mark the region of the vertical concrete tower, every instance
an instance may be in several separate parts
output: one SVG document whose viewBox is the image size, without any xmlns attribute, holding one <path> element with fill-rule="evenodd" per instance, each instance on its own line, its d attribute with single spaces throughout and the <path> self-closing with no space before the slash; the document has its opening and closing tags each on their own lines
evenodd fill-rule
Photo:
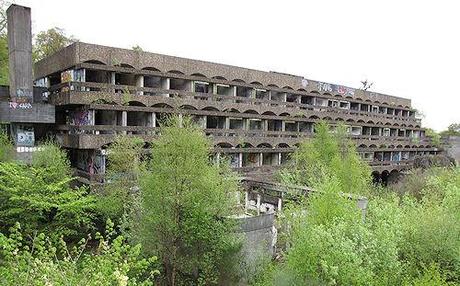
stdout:
<svg viewBox="0 0 460 286">
<path fill-rule="evenodd" d="M 9 67 L 10 93 L 11 101 L 19 103 L 31 103 L 33 99 L 32 54 L 31 14 L 31 10 L 30 8 L 12 4 L 7 10 L 8 45 L 9 51 Z"/>
</svg>

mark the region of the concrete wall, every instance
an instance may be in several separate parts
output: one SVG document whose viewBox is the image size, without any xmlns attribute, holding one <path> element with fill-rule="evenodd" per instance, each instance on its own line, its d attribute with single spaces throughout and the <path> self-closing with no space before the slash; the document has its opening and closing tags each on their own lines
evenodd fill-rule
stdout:
<svg viewBox="0 0 460 286">
<path fill-rule="evenodd" d="M 446 149 L 447 154 L 455 159 L 458 166 L 460 163 L 460 136 L 449 136 L 447 142 L 449 145 Z"/>
<path fill-rule="evenodd" d="M 244 238 L 242 250 L 243 260 L 241 267 L 241 269 L 246 277 L 253 275 L 259 267 L 258 266 L 267 262 L 271 259 L 275 251 L 274 245 L 276 242 L 277 236 L 277 232 L 274 226 L 275 213 L 267 214 L 257 216 L 247 217 L 237 219 L 240 226 L 240 232 L 243 234 Z"/>
<path fill-rule="evenodd" d="M 31 22 L 31 12 L 30 8 L 12 4 L 7 10 L 8 41 L 9 57 L 10 96 L 12 101 L 23 102 L 32 102 L 33 90 L 32 86 L 33 82 L 32 75 L 32 45 Z"/>
<path fill-rule="evenodd" d="M 15 103 L 5 102 L 0 102 L 0 122 L 4 122 L 41 123 L 55 123 L 55 108 L 53 105 L 45 104 L 41 104 L 19 105 Z"/>
</svg>

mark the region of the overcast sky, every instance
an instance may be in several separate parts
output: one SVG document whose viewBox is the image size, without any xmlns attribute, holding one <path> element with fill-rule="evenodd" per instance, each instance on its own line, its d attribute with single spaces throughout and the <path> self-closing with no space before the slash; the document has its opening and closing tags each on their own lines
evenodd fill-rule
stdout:
<svg viewBox="0 0 460 286">
<path fill-rule="evenodd" d="M 311 1 L 242 1 L 238 0 L 226 1 L 178 1 L 174 0 L 152 1 L 94 1 L 84 0 L 74 1 L 52 0 L 15 0 L 16 4 L 32 7 L 33 33 L 57 26 L 84 42 L 127 48 L 138 45 L 147 51 L 240 66 L 267 71 L 271 70 L 303 76 L 310 79 L 334 83 L 359 88 L 361 80 L 367 79 L 374 83 L 372 91 L 413 99 L 411 104 L 425 115 L 423 125 L 441 131 L 451 123 L 460 121 L 460 1 L 392 1 L 340 1 L 325 0 Z"/>
</svg>

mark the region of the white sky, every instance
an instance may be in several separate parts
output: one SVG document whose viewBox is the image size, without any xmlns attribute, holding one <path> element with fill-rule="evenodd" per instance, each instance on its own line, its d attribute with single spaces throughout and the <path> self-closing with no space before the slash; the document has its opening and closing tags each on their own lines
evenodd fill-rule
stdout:
<svg viewBox="0 0 460 286">
<path fill-rule="evenodd" d="M 217 1 L 180 1 L 176 0 L 146 1 L 82 0 L 74 1 L 52 0 L 15 0 L 16 4 L 32 7 L 33 33 L 57 26 L 84 42 L 127 48 L 138 44 L 146 51 L 215 62 L 269 71 L 276 71 L 299 75 L 310 79 L 334 83 L 359 88 L 361 80 L 367 79 L 374 83 L 372 91 L 410 98 L 413 106 L 425 114 L 423 125 L 441 131 L 451 123 L 460 121 L 460 1 L 451 0 L 425 1 L 392 0 L 380 1 L 334 1 L 330 0 L 306 1 L 251 1 L 247 0 Z"/>
</svg>

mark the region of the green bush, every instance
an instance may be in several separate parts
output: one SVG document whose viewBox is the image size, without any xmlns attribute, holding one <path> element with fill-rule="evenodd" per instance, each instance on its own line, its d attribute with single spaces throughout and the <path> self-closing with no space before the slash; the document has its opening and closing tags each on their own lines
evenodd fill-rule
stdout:
<svg viewBox="0 0 460 286">
<path fill-rule="evenodd" d="M 73 247 L 68 247 L 62 239 L 59 244 L 53 244 L 50 238 L 41 233 L 34 237 L 30 245 L 23 237 L 19 223 L 12 228 L 8 237 L 0 233 L 0 285 L 11 285 L 95 285 L 102 286 L 117 285 L 121 286 L 128 285 L 154 285 L 153 280 L 155 275 L 160 273 L 154 269 L 155 256 L 147 259 L 140 258 L 141 250 L 140 245 L 132 246 L 128 245 L 122 236 L 113 237 L 113 225 L 109 222 L 106 236 L 96 235 L 97 240 L 93 241 L 90 237 L 81 240 L 79 244 Z M 89 249 L 89 245 L 94 242 L 98 243 L 93 249 Z"/>
</svg>

